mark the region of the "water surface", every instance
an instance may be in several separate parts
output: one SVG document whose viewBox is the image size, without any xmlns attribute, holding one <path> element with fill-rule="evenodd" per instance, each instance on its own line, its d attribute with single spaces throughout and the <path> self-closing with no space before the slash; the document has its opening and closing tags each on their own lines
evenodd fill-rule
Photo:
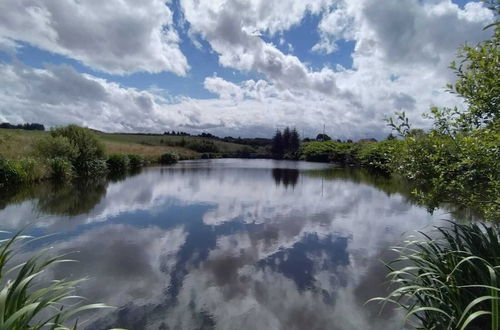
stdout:
<svg viewBox="0 0 500 330">
<path fill-rule="evenodd" d="M 89 182 L 58 186 L 44 184 L 4 195 L 0 202 L 1 229 L 13 231 L 33 221 L 31 233 L 38 234 L 57 233 L 43 244 L 53 246 L 53 254 L 78 251 L 71 256 L 79 263 L 59 266 L 48 273 L 47 277 L 90 277 L 77 292 L 89 299 L 115 306 L 117 310 L 95 313 L 82 328 L 105 329 L 110 327 L 135 329 L 401 329 L 401 316 L 390 309 L 381 314 L 377 305 L 363 306 L 367 299 L 385 294 L 385 270 L 380 261 L 390 259 L 389 247 L 401 241 L 404 234 L 436 223 L 442 214 L 431 215 L 423 208 L 411 204 L 403 187 L 388 179 L 357 170 L 334 168 L 330 165 L 301 162 L 226 159 L 188 161 L 169 167 L 147 168 L 138 174 L 108 182 Z"/>
</svg>

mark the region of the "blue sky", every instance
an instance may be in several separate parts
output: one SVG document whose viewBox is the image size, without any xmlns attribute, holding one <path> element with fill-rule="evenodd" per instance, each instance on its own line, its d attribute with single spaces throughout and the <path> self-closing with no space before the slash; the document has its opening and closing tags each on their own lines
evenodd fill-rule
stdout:
<svg viewBox="0 0 500 330">
<path fill-rule="evenodd" d="M 5 0 L 0 8 L 0 121 L 18 122 L 34 121 L 53 126 L 74 123 L 108 131 L 136 131 L 159 132 L 171 129 L 239 136 L 266 136 L 276 129 L 288 125 L 297 127 L 312 136 L 325 124 L 329 133 L 340 138 L 382 137 L 389 133 L 382 119 L 396 110 L 406 110 L 418 126 L 429 125 L 420 117 L 430 106 L 461 105 L 461 100 L 445 93 L 443 86 L 454 78 L 447 68 L 459 44 L 477 42 L 488 37 L 490 32 L 481 29 L 493 19 L 492 13 L 477 2 L 441 0 L 311 0 L 272 2 L 261 0 L 174 1 L 150 0 L 140 2 L 111 0 L 104 3 L 97 1 L 80 2 L 49 0 L 39 3 L 20 3 L 14 0 Z"/>
</svg>

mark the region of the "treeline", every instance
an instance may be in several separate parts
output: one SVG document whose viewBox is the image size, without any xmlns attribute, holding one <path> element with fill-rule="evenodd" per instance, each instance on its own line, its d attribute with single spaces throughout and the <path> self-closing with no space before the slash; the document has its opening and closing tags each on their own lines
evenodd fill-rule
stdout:
<svg viewBox="0 0 500 330">
<path fill-rule="evenodd" d="M 272 145 L 271 150 L 273 158 L 277 159 L 281 159 L 285 158 L 290 159 L 298 159 L 299 154 L 300 142 L 300 136 L 295 128 L 291 129 L 287 127 L 282 131 L 278 129 L 272 139 Z"/>
<path fill-rule="evenodd" d="M 43 124 L 35 123 L 30 123 L 20 124 L 16 125 L 5 122 L 0 124 L 0 129 L 14 129 L 33 130 L 44 131 L 45 129 L 44 125 Z"/>
</svg>

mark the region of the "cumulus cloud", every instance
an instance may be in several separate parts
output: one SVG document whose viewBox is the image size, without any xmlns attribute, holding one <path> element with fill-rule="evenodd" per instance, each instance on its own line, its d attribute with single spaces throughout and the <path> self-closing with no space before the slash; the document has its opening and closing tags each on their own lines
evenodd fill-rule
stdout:
<svg viewBox="0 0 500 330">
<path fill-rule="evenodd" d="M 139 71 L 154 72 L 169 71 L 179 75 L 185 75 L 189 67 L 187 60 L 179 48 L 179 37 L 173 25 L 171 9 L 161 0 L 133 1 L 112 0 L 108 1 L 65 1 L 51 0 L 45 1 L 7 0 L 0 3 L 0 38 L 26 42 L 47 51 L 64 55 L 80 61 L 94 69 L 116 74 L 125 74 Z"/>
<path fill-rule="evenodd" d="M 216 97 L 205 99 L 170 95 L 168 91 L 156 86 L 144 91 L 113 83 L 113 77 L 105 79 L 77 72 L 69 66 L 59 65 L 36 69 L 17 64 L 1 64 L 0 119 L 13 122 L 40 121 L 48 126 L 75 123 L 107 131 L 142 131 L 187 130 L 195 133 L 206 130 L 218 135 L 269 136 L 276 129 L 287 125 L 296 127 L 307 136 L 314 136 L 326 123 L 327 133 L 337 138 L 354 139 L 367 137 L 384 138 L 389 132 L 382 119 L 397 110 L 405 110 L 416 127 L 426 128 L 430 124 L 420 116 L 432 106 L 464 106 L 459 98 L 445 92 L 444 86 L 455 78 L 448 68 L 458 46 L 464 42 L 474 43 L 487 37 L 490 32 L 481 30 L 492 18 L 491 12 L 478 3 L 468 3 L 463 9 L 447 0 L 427 1 L 405 0 L 385 0 L 383 6 L 374 0 L 330 1 L 202 1 L 182 0 L 177 8 L 187 33 L 202 47 L 209 46 L 216 55 L 220 65 L 253 74 L 253 79 L 237 81 L 212 75 L 199 82 Z M 296 56 L 284 53 L 268 40 L 273 36 L 285 43 L 283 32 L 301 24 L 306 15 L 319 15 L 318 43 L 311 49 L 335 58 L 338 40 L 351 40 L 355 45 L 352 55 L 353 65 L 349 69 L 339 65 L 333 70 L 328 63 L 316 70 Z M 57 15 L 51 16 L 56 4 L 47 0 L 32 13 L 34 19 L 27 27 L 39 26 L 40 33 L 21 34 L 19 29 L 10 31 L 32 43 L 40 42 L 42 48 L 52 47 L 56 53 L 60 48 L 39 40 L 59 40 L 58 31 L 52 22 L 57 22 Z M 164 33 L 174 33 L 170 9 L 162 4 L 161 10 L 170 12 L 162 20 Z M 108 58 L 99 50 L 107 47 L 100 45 L 94 53 L 79 48 L 78 52 L 98 61 Z M 122 41 L 95 39 L 91 30 L 88 36 L 92 42 L 102 41 L 111 49 L 119 49 Z M 139 47 L 129 47 L 136 59 L 157 54 Z M 12 50 L 13 42 L 5 27 L 0 27 L 6 37 L 0 40 L 0 45 Z M 156 33 L 149 18 L 147 25 L 138 24 L 137 34 Z M 112 58 L 115 64 L 130 65 L 127 55 Z M 140 16 L 158 4 L 151 1 L 141 5 Z M 171 63 L 179 75 L 185 73 L 186 66 Z M 144 70 L 156 61 L 141 60 L 138 66 Z M 109 28 L 117 22 L 113 19 L 95 27 Z M 16 14 L 0 25 L 14 26 Z M 16 2 L 12 8 L 23 8 L 24 2 Z M 168 49 L 179 50 L 176 40 Z M 44 30 L 48 23 L 54 31 Z M 122 9 L 117 17 L 128 11 Z M 135 3 L 127 6 L 131 11 Z M 67 6 L 82 6 L 75 3 Z"/>
<path fill-rule="evenodd" d="M 269 135 L 280 125 L 300 126 L 303 130 L 314 132 L 320 124 L 328 119 L 328 113 L 334 112 L 336 106 L 340 111 L 349 104 L 341 100 L 331 105 L 331 99 L 319 93 L 305 97 L 303 93 L 279 89 L 263 80 L 248 80 L 239 85 L 213 77 L 206 80 L 205 86 L 225 97 L 209 99 L 177 98 L 174 104 L 169 98 L 156 93 L 155 89 L 145 91 L 125 87 L 113 82 L 87 74 L 81 74 L 68 65 L 50 66 L 43 69 L 36 69 L 19 64 L 13 65 L 3 63 L 0 67 L 0 85 L 4 86 L 0 91 L 0 120 L 10 122 L 42 122 L 49 126 L 54 126 L 74 123 L 105 131 L 145 132 L 184 129 L 194 132 L 209 130 L 217 134 L 224 135 Z M 338 133 L 351 136 L 355 134 L 351 127 L 346 126 Z M 337 124 L 347 124 L 348 118 L 339 118 Z M 349 116 L 361 121 L 362 113 Z"/>
<path fill-rule="evenodd" d="M 204 83 L 204 87 L 211 92 L 219 95 L 222 99 L 235 98 L 241 100 L 243 97 L 243 92 L 241 88 L 237 85 L 231 82 L 225 80 L 221 78 L 215 76 L 213 77 L 209 77 L 205 79 Z"/>
<path fill-rule="evenodd" d="M 304 90 L 309 89 L 328 94 L 337 93 L 333 71 L 326 67 L 318 71 L 311 70 L 295 56 L 283 54 L 276 46 L 263 40 L 260 34 L 265 33 L 273 34 L 279 31 L 283 31 L 300 22 L 307 12 L 318 12 L 323 6 L 322 2 L 314 1 L 283 2 L 251 1 L 199 2 L 190 0 L 186 0 L 181 2 L 185 17 L 190 24 L 191 33 L 199 34 L 209 42 L 213 50 L 219 54 L 220 65 L 246 71 L 254 71 L 264 74 L 268 80 L 281 89 L 297 89 Z"/>
</svg>

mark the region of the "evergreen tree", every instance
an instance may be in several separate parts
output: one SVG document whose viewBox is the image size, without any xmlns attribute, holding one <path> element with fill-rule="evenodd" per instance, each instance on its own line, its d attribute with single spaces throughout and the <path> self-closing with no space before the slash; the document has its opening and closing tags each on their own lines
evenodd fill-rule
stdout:
<svg viewBox="0 0 500 330">
<path fill-rule="evenodd" d="M 284 153 L 290 152 L 291 133 L 291 131 L 289 127 L 286 127 L 283 132 L 282 136 L 283 138 Z"/>
<path fill-rule="evenodd" d="M 272 140 L 272 151 L 273 157 L 278 158 L 278 159 L 283 157 L 285 149 L 284 146 L 284 142 L 283 135 L 280 130 L 277 130 Z"/>
<path fill-rule="evenodd" d="M 290 141 L 289 146 L 290 144 L 290 152 L 294 153 L 298 152 L 300 145 L 300 137 L 295 127 L 291 132 Z"/>
<path fill-rule="evenodd" d="M 321 133 L 317 135 L 316 140 L 317 141 L 330 141 L 331 139 L 331 137 L 326 134 Z"/>
</svg>

